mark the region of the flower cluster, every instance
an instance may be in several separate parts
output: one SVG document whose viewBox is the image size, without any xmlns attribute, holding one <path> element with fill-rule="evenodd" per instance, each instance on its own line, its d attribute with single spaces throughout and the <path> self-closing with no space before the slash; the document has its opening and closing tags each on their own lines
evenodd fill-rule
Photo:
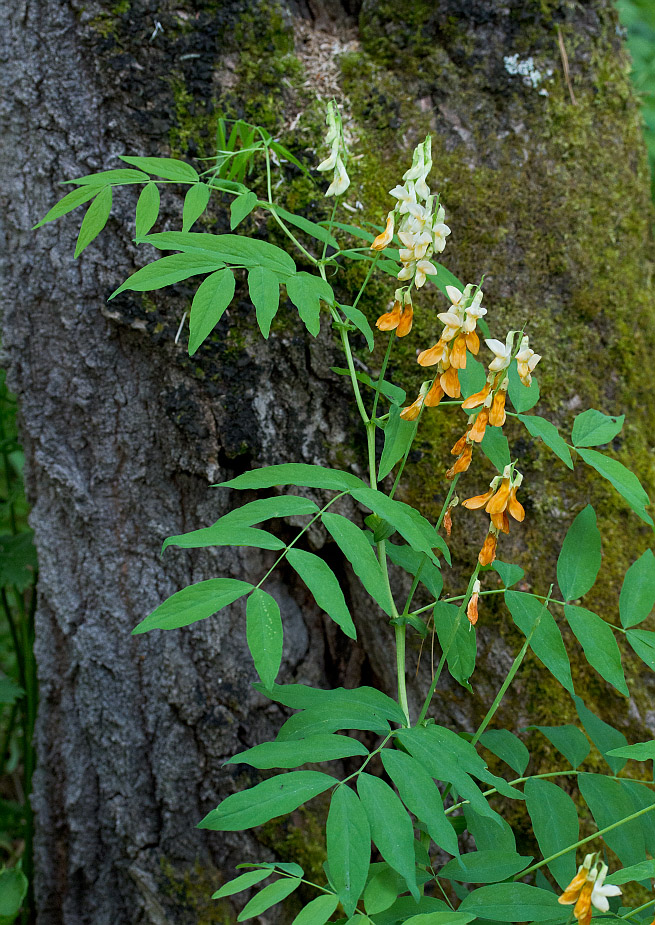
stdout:
<svg viewBox="0 0 655 925">
<path fill-rule="evenodd" d="M 601 912 L 605 913 L 609 911 L 609 903 L 607 897 L 621 895 L 620 887 L 613 885 L 603 885 L 608 871 L 607 865 L 602 864 L 598 868 L 597 855 L 587 854 L 576 875 L 559 898 L 559 903 L 565 905 L 575 905 L 573 911 L 579 925 L 589 925 L 592 917 L 592 906 Z"/>
<path fill-rule="evenodd" d="M 524 521 L 525 513 L 524 508 L 517 499 L 517 492 L 523 480 L 522 475 L 514 469 L 512 465 L 507 465 L 504 470 L 502 476 L 497 476 L 493 479 L 487 492 L 481 495 L 470 498 L 462 502 L 463 506 L 471 510 L 475 510 L 484 507 L 486 512 L 490 515 L 490 524 L 488 533 L 478 558 L 481 565 L 487 565 L 494 561 L 496 554 L 497 540 L 500 532 L 509 533 L 509 515 L 518 522 Z"/>
<path fill-rule="evenodd" d="M 436 275 L 437 269 L 430 261 L 431 254 L 443 252 L 450 229 L 444 222 L 445 212 L 441 205 L 434 212 L 436 197 L 432 196 L 426 180 L 432 166 L 431 149 L 431 140 L 429 136 L 424 142 L 416 147 L 411 168 L 403 176 L 404 184 L 395 186 L 389 193 L 398 200 L 394 210 L 388 214 L 385 230 L 373 241 L 371 248 L 379 252 L 391 243 L 398 218 L 397 234 L 400 241 L 404 246 L 398 251 L 402 267 L 398 275 L 399 281 L 407 281 L 418 289 L 425 284 L 427 275 Z"/>
<path fill-rule="evenodd" d="M 343 135 L 343 130 L 340 115 L 334 101 L 329 101 L 327 108 L 326 121 L 329 128 L 324 143 L 332 148 L 330 154 L 316 169 L 322 172 L 333 171 L 333 179 L 325 195 L 330 196 L 342 195 L 350 185 L 350 180 L 347 174 L 344 162 L 347 158 L 347 151 Z"/>
</svg>

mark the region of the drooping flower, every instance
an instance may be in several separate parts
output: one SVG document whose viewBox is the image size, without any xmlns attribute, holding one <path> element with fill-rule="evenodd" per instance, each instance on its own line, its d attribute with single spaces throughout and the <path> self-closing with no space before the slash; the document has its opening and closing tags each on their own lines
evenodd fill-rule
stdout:
<svg viewBox="0 0 655 925">
<path fill-rule="evenodd" d="M 346 171 L 345 162 L 348 153 L 346 148 L 340 115 L 334 101 L 329 101 L 327 106 L 326 119 L 328 129 L 325 139 L 325 144 L 330 147 L 330 155 L 320 163 L 316 169 L 322 172 L 334 171 L 333 179 L 326 192 L 325 196 L 342 195 L 350 185 L 350 180 Z"/>
<path fill-rule="evenodd" d="M 386 331 L 390 331 L 395 330 L 398 337 L 403 337 L 410 333 L 413 321 L 413 307 L 410 292 L 399 289 L 395 293 L 394 303 L 390 311 L 385 312 L 376 320 L 376 326 L 379 330 Z"/>
<path fill-rule="evenodd" d="M 371 245 L 371 250 L 381 251 L 390 243 L 393 237 L 394 229 L 394 211 L 388 213 L 385 230 L 375 238 Z"/>
<path fill-rule="evenodd" d="M 510 331 L 507 336 L 505 345 L 500 340 L 490 339 L 485 340 L 486 344 L 493 353 L 495 358 L 489 366 L 490 372 L 498 372 L 505 369 L 510 365 L 515 332 Z"/>
<path fill-rule="evenodd" d="M 508 513 L 517 521 L 523 521 L 525 512 L 516 495 L 523 479 L 522 475 L 514 469 L 512 465 L 507 465 L 501 475 L 495 477 L 490 484 L 489 490 L 483 494 L 468 499 L 462 502 L 463 507 L 473 510 L 479 509 L 483 507 L 490 516 L 491 521 L 488 534 L 478 559 L 482 565 L 488 564 L 495 558 L 497 539 L 500 532 L 509 533 L 509 520 Z"/>
<path fill-rule="evenodd" d="M 467 617 L 472 626 L 478 622 L 478 602 L 481 585 L 479 580 L 476 580 L 473 586 L 471 598 L 469 600 L 466 611 Z"/>
<path fill-rule="evenodd" d="M 522 383 L 528 388 L 531 384 L 532 379 L 531 375 L 541 358 L 541 356 L 535 353 L 528 345 L 528 337 L 524 336 L 521 341 L 520 348 L 516 356 L 518 373 Z"/>
<path fill-rule="evenodd" d="M 598 854 L 588 854 L 575 876 L 558 899 L 559 903 L 565 905 L 574 905 L 574 913 L 579 925 L 589 925 L 592 917 L 592 906 L 601 912 L 609 912 L 608 896 L 619 896 L 622 892 L 618 886 L 604 884 L 608 869 L 607 865 L 601 863 L 600 868 L 594 862 Z"/>
</svg>

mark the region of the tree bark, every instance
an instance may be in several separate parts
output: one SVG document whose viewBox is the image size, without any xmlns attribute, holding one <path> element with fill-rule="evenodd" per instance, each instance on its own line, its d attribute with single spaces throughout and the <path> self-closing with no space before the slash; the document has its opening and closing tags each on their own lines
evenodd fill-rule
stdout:
<svg viewBox="0 0 655 925">
<path fill-rule="evenodd" d="M 145 297 L 127 294 L 107 305 L 109 293 L 149 257 L 132 246 L 134 199 L 117 193 L 110 225 L 77 262 L 73 260 L 76 214 L 34 233 L 29 230 L 62 193 L 58 182 L 118 164 L 117 154 L 210 155 L 217 112 L 260 120 L 314 162 L 324 131 L 316 93 L 339 96 L 355 150 L 371 156 L 356 163 L 350 200 L 366 204 L 362 216 L 380 221 L 414 144 L 429 130 L 435 136 L 435 173 L 454 233 L 443 260 L 462 278 L 477 282 L 483 271 L 493 335 L 502 325 L 527 326 L 535 348 L 544 355 L 540 377 L 550 417 L 566 426 L 584 406 L 630 415 L 624 443 L 615 443 L 650 488 L 653 402 L 642 376 L 655 342 L 648 257 L 648 176 L 628 70 L 611 0 L 545 3 L 541 0 L 409 2 L 277 2 L 20 0 L 5 6 L 2 39 L 4 343 L 12 388 L 19 394 L 27 480 L 40 563 L 37 645 L 40 693 L 35 790 L 38 925 L 214 922 L 210 895 L 241 860 L 292 859 L 319 864 L 311 814 L 248 834 L 208 834 L 193 828 L 203 814 L 250 778 L 224 760 L 275 733 L 284 712 L 254 691 L 241 602 L 191 629 L 130 637 L 132 627 L 165 597 L 187 584 L 221 574 L 247 579 L 269 566 L 268 554 L 244 549 L 159 553 L 164 537 L 211 524 L 235 502 L 230 492 L 208 487 L 254 466 L 291 461 L 351 466 L 362 473 L 363 448 L 353 429 L 345 386 L 329 369 L 342 361 L 326 326 L 314 341 L 285 308 L 267 344 L 259 339 L 244 286 L 213 340 L 191 361 L 175 334 L 191 291 L 185 284 Z M 519 556 L 531 588 L 548 587 L 553 569 L 547 560 L 584 498 L 599 507 L 608 569 L 591 602 L 606 616 L 616 607 L 619 575 L 648 542 L 647 530 L 593 478 L 580 474 L 575 492 L 540 448 L 523 440 L 517 449 L 535 462 L 526 485 L 528 519 L 500 554 Z M 309 540 L 340 571 L 356 614 L 358 645 L 339 637 L 287 569 L 280 570 L 272 589 L 282 608 L 286 635 L 282 677 L 323 686 L 374 682 L 394 692 L 391 629 L 359 598 L 346 568 L 318 530 Z M 516 639 L 499 610 L 484 609 L 474 698 L 448 683 L 436 707 L 442 720 L 473 729 L 515 650 Z M 448 449 L 462 422 L 435 415 L 427 426 L 404 497 L 432 512 L 442 504 Z M 652 680 L 629 655 L 636 690 L 630 717 L 589 669 L 576 668 L 576 682 L 590 705 L 608 709 L 636 736 L 655 729 Z M 565 722 L 575 711 L 533 663 L 520 679 L 506 714 L 526 722 Z M 416 338 L 398 349 L 392 372 L 410 394 L 419 386 L 414 351 L 432 344 L 438 295 L 426 293 L 419 301 Z M 456 511 L 455 546 L 471 563 L 483 536 L 482 519 Z M 322 198 L 292 169 L 282 195 L 308 215 L 324 208 Z M 179 228 L 181 200 L 172 192 L 165 201 L 162 228 Z M 374 320 L 391 293 L 379 283 L 366 307 Z M 211 231 L 227 230 L 227 217 L 219 209 Z M 476 474 L 465 487 L 474 495 L 486 479 Z M 425 656 L 413 702 L 429 671 Z M 219 911 L 229 921 L 236 914 L 226 902 Z M 570 89 L 564 77 L 563 54 L 572 73 Z"/>
</svg>

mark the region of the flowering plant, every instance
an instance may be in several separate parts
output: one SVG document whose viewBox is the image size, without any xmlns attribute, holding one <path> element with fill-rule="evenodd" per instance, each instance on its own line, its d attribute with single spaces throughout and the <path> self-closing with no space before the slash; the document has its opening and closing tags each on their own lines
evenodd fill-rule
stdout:
<svg viewBox="0 0 655 925">
<path fill-rule="evenodd" d="M 615 633 L 623 635 L 638 656 L 655 669 L 655 633 L 640 628 L 655 605 L 655 558 L 649 549 L 628 568 L 619 597 L 620 626 L 614 626 L 578 603 L 596 582 L 601 563 L 601 539 L 592 505 L 583 506 L 567 530 L 550 587 L 528 592 L 521 568 L 496 558 L 511 524 L 526 518 L 519 494 L 524 480 L 503 429 L 509 417 L 548 447 L 563 466 L 589 465 L 611 484 L 638 518 L 652 527 L 648 496 L 635 476 L 613 457 L 592 448 L 610 443 L 624 422 L 593 409 L 576 416 L 569 442 L 548 419 L 531 413 L 540 395 L 533 375 L 540 361 L 524 329 L 491 338 L 481 282 L 464 284 L 433 259 L 445 249 L 450 232 L 444 206 L 428 186 L 432 163 L 430 138 L 417 145 L 411 166 L 390 193 L 392 207 L 378 233 L 336 221 L 340 199 L 349 188 L 347 145 L 337 109 L 328 107 L 327 156 L 317 170 L 333 174 L 326 195 L 335 199 L 330 221 L 314 222 L 286 211 L 273 200 L 272 169 L 283 159 L 304 166 L 264 129 L 237 122 L 228 142 L 224 122 L 218 123 L 223 145 L 211 167 L 201 175 L 188 163 L 168 158 L 123 157 L 129 166 L 70 181 L 76 186 L 39 225 L 89 202 L 76 249 L 77 256 L 105 226 L 115 186 L 143 185 L 136 209 L 136 240 L 171 253 L 138 270 L 114 292 L 145 292 L 202 274 L 189 314 L 189 352 L 192 356 L 212 335 L 244 273 L 259 330 L 268 339 L 283 288 L 311 336 L 318 336 L 324 316 L 342 347 L 356 410 L 366 434 L 368 479 L 340 469 L 294 463 L 257 468 L 221 484 L 232 491 L 268 491 L 267 495 L 242 504 L 210 526 L 167 539 L 163 548 L 235 545 L 269 550 L 277 557 L 258 581 L 216 576 L 178 591 L 136 626 L 135 634 L 184 627 L 245 599 L 245 632 L 262 694 L 293 711 L 273 741 L 256 744 L 227 762 L 265 772 L 253 787 L 229 795 L 199 823 L 215 832 L 246 830 L 293 811 L 320 794 L 330 793 L 323 880 L 310 883 L 300 865 L 282 860 L 241 865 L 251 869 L 219 887 L 216 900 L 257 888 L 238 916 L 239 922 L 261 915 L 305 884 L 317 894 L 296 916 L 295 925 L 321 925 L 334 917 L 351 925 L 442 925 L 474 922 L 567 922 L 566 903 L 581 925 L 588 925 L 593 913 L 644 923 L 652 914 L 653 898 L 634 908 L 620 906 L 620 885 L 655 878 L 655 791 L 634 763 L 655 760 L 655 741 L 629 745 L 621 733 L 592 713 L 575 691 L 567 651 L 553 609 L 563 616 L 593 669 L 626 698 L 629 694 Z M 264 586 L 276 567 L 285 560 L 307 586 L 319 608 L 353 640 L 357 630 L 341 585 L 326 560 L 305 547 L 310 527 L 323 529 L 338 547 L 380 615 L 392 626 L 396 650 L 396 699 L 373 687 L 329 690 L 276 682 L 282 659 L 283 625 L 279 602 Z M 499 593 L 524 641 L 478 729 L 472 732 L 441 725 L 430 712 L 444 669 L 469 692 L 476 661 L 476 622 L 483 619 L 485 596 Z M 525 774 L 531 754 L 516 732 L 493 726 L 497 710 L 530 649 L 574 700 L 581 725 L 537 726 L 561 757 L 547 774 Z M 443 504 L 435 523 L 395 497 L 424 414 L 466 414 L 444 478 Z M 386 377 L 394 342 L 410 335 L 421 290 L 430 281 L 448 300 L 437 317 L 442 330 L 432 346 L 419 345 L 418 366 L 430 372 L 412 401 Z M 230 197 L 231 231 L 256 209 L 270 214 L 296 255 L 266 241 L 241 235 L 191 232 L 214 191 Z M 448 540 L 455 516 L 460 522 L 482 509 L 489 515 L 488 532 L 461 592 L 443 597 L 443 575 L 453 567 Z M 358 304 L 375 273 L 392 277 L 390 307 L 375 322 L 387 344 L 377 379 L 355 370 L 353 337 L 375 350 L 374 331 Z M 412 710 L 407 696 L 407 633 L 424 638 L 435 632 L 441 655 L 419 710 Z M 182 230 L 150 233 L 159 213 L 159 184 L 186 183 Z M 456 489 L 464 476 L 470 477 L 481 452 L 498 471 L 487 489 L 460 502 Z M 502 813 L 510 800 L 512 818 L 527 813 L 540 854 L 537 859 L 518 853 L 514 831 Z M 352 299 L 341 294 L 339 273 L 347 259 L 367 261 L 366 278 Z M 258 524 L 288 516 L 308 520 L 288 544 Z M 267 195 L 262 199 L 243 182 L 255 156 L 264 156 Z M 611 773 L 581 770 L 593 744 Z M 593 844 L 594 850 L 575 873 L 577 848 Z M 321 506 L 301 493 L 307 487 L 324 493 Z M 334 770 L 347 759 L 356 769 L 345 777 Z M 506 771 L 506 777 L 488 769 L 488 754 Z M 584 816 L 587 834 L 579 836 L 582 804 L 590 811 Z M 362 247 L 340 244 L 341 235 L 363 242 Z M 578 806 L 564 786 L 577 784 Z M 602 857 L 621 867 L 610 876 Z M 484 369 L 480 333 L 490 356 Z"/>
</svg>

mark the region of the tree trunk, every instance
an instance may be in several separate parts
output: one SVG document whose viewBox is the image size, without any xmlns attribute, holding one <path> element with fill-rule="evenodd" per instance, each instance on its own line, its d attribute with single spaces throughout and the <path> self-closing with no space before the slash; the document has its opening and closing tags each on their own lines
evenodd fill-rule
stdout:
<svg viewBox="0 0 655 925">
<path fill-rule="evenodd" d="M 73 258 L 77 214 L 32 234 L 30 228 L 62 194 L 59 181 L 117 165 L 121 153 L 191 157 L 211 155 L 217 112 L 261 122 L 314 164 L 324 135 L 322 97 L 338 96 L 358 160 L 348 203 L 364 202 L 363 217 L 381 222 L 414 145 L 428 130 L 434 135 L 434 179 L 454 230 L 443 260 L 462 279 L 484 282 L 492 334 L 527 323 L 531 342 L 544 357 L 539 374 L 547 415 L 568 427 L 577 408 L 630 414 L 624 441 L 613 446 L 652 487 L 649 448 L 654 407 L 643 372 L 652 361 L 655 330 L 647 251 L 650 210 L 647 171 L 626 61 L 611 1 L 466 0 L 363 2 L 167 0 L 16 0 L 2 11 L 3 119 L 4 349 L 21 408 L 27 480 L 40 563 L 37 639 L 41 698 L 37 737 L 39 763 L 35 785 L 38 925 L 208 922 L 236 915 L 228 902 L 217 911 L 209 897 L 240 860 L 297 859 L 310 871 L 321 866 L 317 823 L 309 811 L 245 835 L 203 833 L 193 827 L 220 799 L 249 780 L 225 759 L 275 733 L 284 712 L 251 689 L 255 673 L 246 648 L 242 602 L 189 629 L 131 637 L 130 631 L 154 606 L 183 585 L 220 574 L 248 579 L 270 564 L 269 554 L 251 550 L 159 551 L 164 537 L 211 524 L 235 502 L 230 491 L 208 487 L 254 466 L 291 461 L 362 467 L 363 448 L 353 429 L 346 389 L 329 367 L 343 364 L 326 326 L 316 341 L 283 309 L 267 344 L 258 336 L 245 286 L 212 340 L 191 361 L 174 337 L 191 291 L 185 284 L 150 295 L 126 294 L 108 304 L 107 296 L 151 255 L 132 246 L 134 198 L 120 190 L 108 228 L 77 262 Z M 604 537 L 607 569 L 591 604 L 608 617 L 616 609 L 618 577 L 646 544 L 649 532 L 599 480 L 576 470 L 575 491 L 545 451 L 521 438 L 528 517 L 501 549 L 501 558 L 519 557 L 529 586 L 541 591 L 553 581 L 552 553 L 582 501 L 597 504 Z M 391 629 L 351 590 L 360 639 L 356 646 L 337 635 L 290 573 L 281 569 L 272 589 L 281 604 L 286 635 L 282 677 L 324 686 L 373 682 L 394 691 Z M 517 645 L 506 615 L 485 605 L 480 623 L 475 697 L 446 682 L 437 709 L 442 719 L 473 729 Z M 428 417 L 403 497 L 432 515 L 445 497 L 449 441 L 461 431 L 461 419 L 438 412 Z M 635 682 L 631 716 L 590 670 L 576 666 L 575 681 L 590 706 L 622 716 L 626 731 L 644 739 L 655 731 L 653 679 L 628 655 Z M 571 700 L 529 661 L 505 710 L 509 721 L 559 723 L 575 717 Z M 421 381 L 414 351 L 432 344 L 442 297 L 426 288 L 418 301 L 416 332 L 396 349 L 392 375 L 412 395 Z M 313 217 L 325 202 L 297 171 L 287 169 L 282 194 L 291 207 Z M 483 519 L 458 509 L 454 532 L 456 551 L 472 562 L 483 536 Z M 181 199 L 172 191 L 164 201 L 162 229 L 180 227 Z M 365 306 L 373 320 L 390 297 L 391 283 L 378 283 Z M 350 582 L 348 571 L 318 532 L 309 539 Z M 475 495 L 486 482 L 486 472 L 471 472 L 463 491 Z M 212 231 L 227 230 L 227 216 L 219 208 Z M 419 681 L 424 690 L 430 659 L 424 654 Z M 375 372 L 380 357 L 360 356 Z"/>
</svg>

